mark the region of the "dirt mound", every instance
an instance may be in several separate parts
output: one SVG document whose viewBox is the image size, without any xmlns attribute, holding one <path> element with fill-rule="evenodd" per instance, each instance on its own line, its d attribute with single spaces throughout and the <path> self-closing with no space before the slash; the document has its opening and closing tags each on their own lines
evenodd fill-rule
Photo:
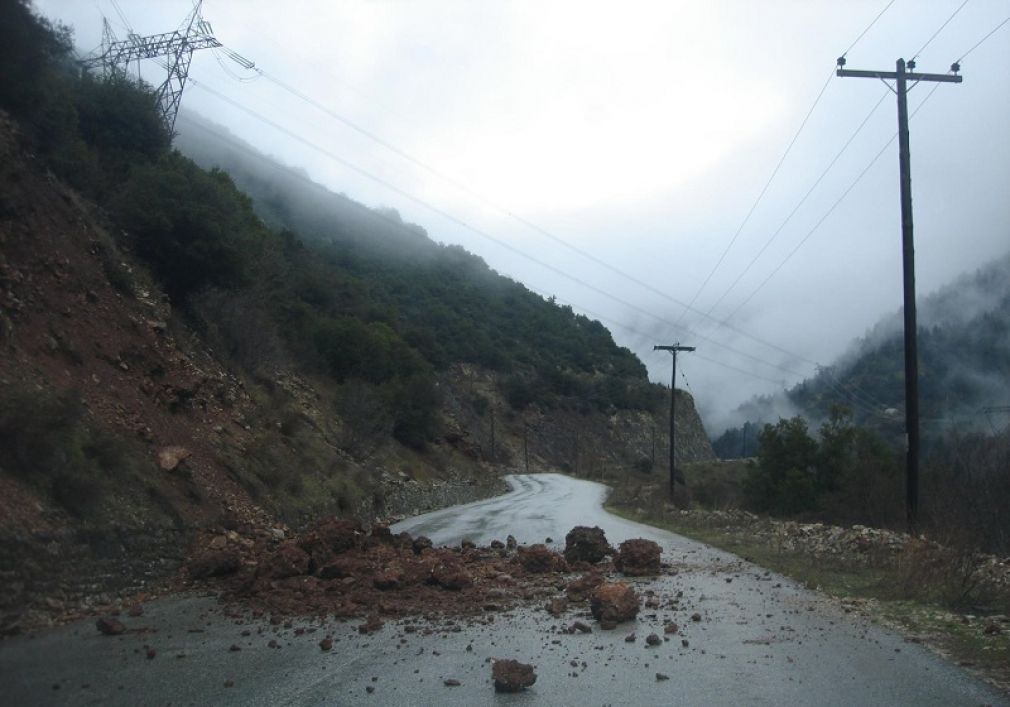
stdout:
<svg viewBox="0 0 1010 707">
<path fill-rule="evenodd" d="M 576 526 L 566 535 L 566 544 L 564 552 L 565 560 L 570 563 L 579 562 L 596 563 L 612 552 L 612 548 L 607 541 L 603 530 L 598 527 Z"/>
<path fill-rule="evenodd" d="M 630 576 L 654 576 L 659 574 L 661 570 L 661 547 L 653 541 L 644 539 L 631 539 L 621 543 L 614 560 L 615 567 L 624 574 Z"/>
</svg>

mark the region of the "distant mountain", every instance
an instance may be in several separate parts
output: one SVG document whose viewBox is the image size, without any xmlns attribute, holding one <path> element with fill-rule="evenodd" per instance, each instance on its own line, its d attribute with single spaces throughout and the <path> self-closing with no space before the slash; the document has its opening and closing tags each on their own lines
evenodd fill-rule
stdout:
<svg viewBox="0 0 1010 707">
<path fill-rule="evenodd" d="M 989 428 L 983 408 L 1010 404 L 1010 252 L 929 295 L 919 301 L 920 411 L 925 437 L 953 427 L 976 429 Z M 740 419 L 759 424 L 776 421 L 782 414 L 800 414 L 815 422 L 827 418 L 833 405 L 849 406 L 857 422 L 887 434 L 900 434 L 903 428 L 904 393 L 902 315 L 900 310 L 881 319 L 850 347 L 833 365 L 781 394 L 751 400 L 739 409 Z M 741 426 L 726 431 L 714 445 L 718 455 L 730 457 L 753 452 L 754 429 L 748 442 Z"/>
</svg>

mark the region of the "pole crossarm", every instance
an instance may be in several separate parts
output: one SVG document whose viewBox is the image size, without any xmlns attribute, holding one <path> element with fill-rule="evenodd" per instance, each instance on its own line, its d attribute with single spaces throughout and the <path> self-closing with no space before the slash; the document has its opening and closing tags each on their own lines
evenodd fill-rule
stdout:
<svg viewBox="0 0 1010 707">
<path fill-rule="evenodd" d="M 85 68 L 96 68 L 108 65 L 122 65 L 133 61 L 177 54 L 182 51 L 191 51 L 210 48 L 218 48 L 223 46 L 214 36 L 204 34 L 184 33 L 177 31 L 144 37 L 132 35 L 130 39 L 118 41 L 105 48 L 101 54 L 83 59 L 79 63 Z"/>
<path fill-rule="evenodd" d="M 907 81 L 914 82 L 924 81 L 929 82 L 960 83 L 963 81 L 962 75 L 924 73 L 905 73 L 904 77 Z M 839 68 L 836 72 L 837 76 L 844 77 L 887 79 L 896 80 L 898 77 L 898 72 L 894 71 L 889 72 L 883 71 L 855 70 L 851 70 Z"/>
</svg>

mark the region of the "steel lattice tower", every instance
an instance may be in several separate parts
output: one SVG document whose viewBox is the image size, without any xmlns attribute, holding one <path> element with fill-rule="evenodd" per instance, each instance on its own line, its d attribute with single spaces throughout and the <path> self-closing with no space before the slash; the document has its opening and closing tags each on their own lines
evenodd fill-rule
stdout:
<svg viewBox="0 0 1010 707">
<path fill-rule="evenodd" d="M 102 43 L 98 53 L 81 60 L 81 66 L 90 69 L 101 67 L 105 75 L 125 74 L 130 62 L 143 60 L 165 58 L 160 64 L 167 70 L 167 78 L 155 91 L 164 124 L 172 133 L 187 78 L 193 52 L 200 49 L 218 48 L 223 46 L 213 35 L 211 25 L 201 17 L 202 0 L 199 0 L 179 28 L 171 32 L 147 36 L 141 36 L 131 32 L 126 40 L 118 40 L 108 22 L 104 19 Z"/>
</svg>

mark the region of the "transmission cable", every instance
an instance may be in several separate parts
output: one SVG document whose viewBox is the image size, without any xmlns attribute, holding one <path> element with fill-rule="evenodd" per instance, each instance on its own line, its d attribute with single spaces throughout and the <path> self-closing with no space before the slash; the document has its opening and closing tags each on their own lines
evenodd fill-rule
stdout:
<svg viewBox="0 0 1010 707">
<path fill-rule="evenodd" d="M 767 361 L 747 352 L 740 350 L 670 321 L 525 252 L 503 240 L 379 177 L 299 135 L 268 118 L 222 94 L 206 85 L 191 78 L 191 82 L 196 86 L 249 115 L 352 171 L 377 183 L 455 224 L 503 248 L 587 289 L 667 325 L 679 329 L 708 343 L 726 349 L 767 366 L 795 375 L 803 375 L 799 372 Z M 817 362 L 810 361 L 811 365 L 818 366 Z M 785 353 L 795 358 L 794 354 Z"/>
<path fill-rule="evenodd" d="M 723 262 L 742 232 L 776 176 L 796 142 L 835 75 L 834 69 L 832 69 L 802 121 L 770 175 L 736 231 L 712 268 L 694 294 L 678 319 L 679 323 L 691 309 Z M 885 6 L 863 30 L 850 45 L 842 55 L 843 57 L 854 48 L 891 6 L 896 0 L 890 0 Z M 713 310 L 709 307 L 708 312 Z"/>
<path fill-rule="evenodd" d="M 912 61 L 918 58 L 921 54 L 943 30 L 960 12 L 967 4 L 970 0 L 964 0 L 961 4 L 931 36 L 913 56 Z"/>
<path fill-rule="evenodd" d="M 603 268 L 682 308 L 710 321 L 717 322 L 716 318 L 651 285 L 541 227 L 525 218 L 485 197 L 468 186 L 432 167 L 364 128 L 261 69 L 255 68 L 260 75 L 295 96 L 318 109 L 355 131 L 383 146 L 402 158 L 472 196 L 476 199 L 558 244 Z M 821 364 L 747 332 L 737 327 L 728 325 L 729 330 L 754 342 L 812 366 Z M 673 326 L 680 326 L 679 320 Z"/>
<path fill-rule="evenodd" d="M 736 278 L 711 306 L 706 310 L 710 315 L 752 268 L 778 236 L 831 170 L 866 125 L 882 103 L 890 94 L 890 89 L 886 89 L 879 99 L 848 139 L 817 178 L 808 190 L 778 227 L 771 235 Z"/>
<path fill-rule="evenodd" d="M 730 319 L 741 309 L 752 300 L 755 295 L 762 289 L 815 233 L 824 222 L 842 202 L 898 137 L 896 132 L 872 159 L 840 196 L 810 230 L 789 253 L 753 291 L 725 317 L 724 322 Z M 910 119 L 915 116 L 936 91 L 941 84 L 937 82 L 923 100 L 910 115 Z"/>
<path fill-rule="evenodd" d="M 978 42 L 960 56 L 960 58 L 954 63 L 959 64 L 970 54 L 999 30 L 1010 22 L 1010 15 L 1001 22 L 978 41 Z"/>
</svg>

